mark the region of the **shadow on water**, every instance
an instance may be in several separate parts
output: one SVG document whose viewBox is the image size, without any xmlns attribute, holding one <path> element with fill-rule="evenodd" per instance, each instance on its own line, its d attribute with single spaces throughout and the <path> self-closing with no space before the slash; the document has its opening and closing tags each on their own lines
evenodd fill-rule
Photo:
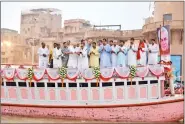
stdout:
<svg viewBox="0 0 185 124">
<path fill-rule="evenodd" d="M 106 124 L 107 123 L 111 124 L 113 123 L 117 123 L 122 124 L 120 123 L 127 124 L 123 122 L 113 122 L 97 121 L 93 121 L 77 120 L 73 120 L 59 119 L 43 118 L 35 118 L 27 117 L 13 116 L 5 115 L 1 115 L 1 123 L 74 123 L 72 124 L 77 123 L 91 124 L 89 123 L 93 124 L 94 123 L 98 124 L 96 123 L 102 124 L 102 123 Z M 183 120 L 182 120 L 178 122 L 176 122 L 166 123 L 166 122 L 163 124 L 183 124 Z M 132 124 L 157 124 L 155 123 L 129 123 Z M 128 122 L 126 123 L 128 124 Z"/>
</svg>

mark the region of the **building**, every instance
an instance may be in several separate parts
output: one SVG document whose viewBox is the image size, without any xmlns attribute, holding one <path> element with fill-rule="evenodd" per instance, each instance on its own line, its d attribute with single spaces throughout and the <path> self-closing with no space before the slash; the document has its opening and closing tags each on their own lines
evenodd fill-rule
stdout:
<svg viewBox="0 0 185 124">
<path fill-rule="evenodd" d="M 170 25 L 171 37 L 171 59 L 175 67 L 175 73 L 173 73 L 177 76 L 184 75 L 184 69 L 183 71 L 184 65 L 184 57 L 183 53 L 184 39 L 184 2 L 154 2 L 154 7 L 155 5 L 154 12 L 154 16 L 152 17 L 150 17 L 145 20 L 145 24 L 143 26 L 143 30 L 142 32 L 144 36 L 147 40 L 152 39 L 152 38 L 157 40 L 157 38 L 156 29 L 163 25 Z"/>
<path fill-rule="evenodd" d="M 62 24 L 61 25 L 62 18 L 61 11 L 57 9 L 51 8 L 39 8 L 37 9 L 25 10 L 21 12 L 21 26 L 20 33 L 22 36 L 36 38 L 46 37 L 50 37 L 53 32 L 58 32 L 59 29 L 60 31 Z"/>
<path fill-rule="evenodd" d="M 92 26 L 91 25 L 89 21 L 82 19 L 69 19 L 71 20 L 66 20 L 64 21 L 63 34 L 63 41 L 65 41 L 69 40 L 73 42 L 78 42 L 82 39 L 84 39 L 85 34 L 87 30 L 91 29 Z"/>
<path fill-rule="evenodd" d="M 30 47 L 25 44 L 24 39 L 24 38 L 19 35 L 17 31 L 9 29 L 3 29 L 5 28 L 1 29 L 1 63 L 4 64 L 22 64 L 22 63 L 26 64 L 30 64 L 31 56 L 31 51 Z"/>
<path fill-rule="evenodd" d="M 32 53 L 35 55 L 32 55 L 32 64 L 34 64 L 38 62 L 37 51 L 41 42 L 46 42 L 51 48 L 51 44 L 53 44 L 53 42 L 60 42 L 63 37 L 60 32 L 62 24 L 62 15 L 60 10 L 52 8 L 39 8 L 37 9 L 23 10 L 21 13 L 21 26 L 20 33 L 25 39 L 26 44 L 30 46 L 32 46 Z"/>
</svg>

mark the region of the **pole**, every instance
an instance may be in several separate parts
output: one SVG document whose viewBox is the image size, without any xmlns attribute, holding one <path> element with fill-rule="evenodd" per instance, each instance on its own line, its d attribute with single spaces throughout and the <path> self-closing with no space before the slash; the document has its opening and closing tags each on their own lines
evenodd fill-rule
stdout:
<svg viewBox="0 0 185 124">
<path fill-rule="evenodd" d="M 34 65 L 34 45 L 32 45 L 32 65 Z"/>
<path fill-rule="evenodd" d="M 160 54 L 159 58 L 161 62 L 161 44 L 160 46 L 161 38 L 161 28 L 162 28 L 160 24 L 160 33 L 159 44 Z"/>
</svg>

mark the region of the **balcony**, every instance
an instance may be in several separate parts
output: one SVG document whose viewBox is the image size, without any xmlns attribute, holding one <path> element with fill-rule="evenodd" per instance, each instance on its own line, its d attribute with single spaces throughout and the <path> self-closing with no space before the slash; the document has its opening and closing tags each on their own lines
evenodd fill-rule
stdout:
<svg viewBox="0 0 185 124">
<path fill-rule="evenodd" d="M 161 22 L 157 22 L 146 24 L 143 26 L 143 32 L 142 30 L 143 35 L 144 33 L 156 31 L 158 27 L 159 28 L 161 24 L 162 27 L 163 23 L 161 20 Z M 182 20 L 174 20 L 170 21 L 166 21 L 165 20 L 164 25 L 170 25 L 170 29 L 183 29 L 184 27 L 184 21 Z"/>
</svg>

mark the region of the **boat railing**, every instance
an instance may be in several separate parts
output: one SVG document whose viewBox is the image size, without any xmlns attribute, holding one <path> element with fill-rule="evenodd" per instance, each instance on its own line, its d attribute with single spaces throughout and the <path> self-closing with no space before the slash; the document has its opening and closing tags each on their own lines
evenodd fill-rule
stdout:
<svg viewBox="0 0 185 124">
<path fill-rule="evenodd" d="M 158 69 L 160 71 L 159 67 L 141 67 L 141 69 L 138 69 L 137 76 L 132 79 L 132 81 L 124 75 L 128 75 L 127 71 L 118 72 L 126 69 L 101 69 L 102 77 L 97 83 L 97 80 L 93 78 L 91 80 L 92 73 L 89 68 L 89 75 L 83 76 L 86 75 L 82 72 L 75 76 L 74 77 L 75 73 L 68 73 L 68 78 L 64 79 L 63 81 L 55 75 L 57 77 L 52 76 L 58 69 L 34 69 L 35 79 L 31 80 L 24 78 L 24 72 L 28 69 L 23 69 L 5 68 L 2 73 L 1 94 L 1 103 L 32 105 L 89 105 L 114 104 L 135 103 L 155 101 L 162 98 L 164 95 L 164 83 L 165 77 L 162 70 L 157 74 L 156 70 Z M 117 71 L 120 75 L 115 77 L 116 74 Z M 71 72 L 75 72 L 72 68 Z"/>
</svg>

